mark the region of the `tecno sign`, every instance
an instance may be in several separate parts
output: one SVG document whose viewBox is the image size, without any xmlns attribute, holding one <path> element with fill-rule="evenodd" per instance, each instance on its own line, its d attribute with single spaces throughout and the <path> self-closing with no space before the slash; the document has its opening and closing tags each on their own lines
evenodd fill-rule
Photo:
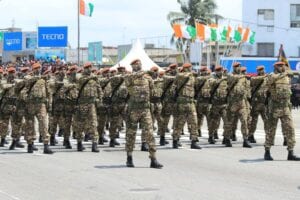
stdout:
<svg viewBox="0 0 300 200">
<path fill-rule="evenodd" d="M 3 47 L 4 51 L 15 51 L 22 50 L 22 32 L 8 32 L 4 33 L 4 38 Z"/>
<path fill-rule="evenodd" d="M 64 26 L 65 27 L 39 27 L 38 30 L 38 46 L 41 47 L 66 47 L 68 42 L 68 27 Z"/>
<path fill-rule="evenodd" d="M 4 42 L 9 46 L 17 44 L 20 44 L 21 42 L 21 40 L 19 39 L 8 39 Z"/>
</svg>

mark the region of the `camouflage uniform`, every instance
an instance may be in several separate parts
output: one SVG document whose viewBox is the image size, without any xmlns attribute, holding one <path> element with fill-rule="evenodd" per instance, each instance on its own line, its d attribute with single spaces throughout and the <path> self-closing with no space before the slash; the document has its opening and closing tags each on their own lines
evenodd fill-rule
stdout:
<svg viewBox="0 0 300 200">
<path fill-rule="evenodd" d="M 111 103 L 110 122 L 111 122 L 109 132 L 109 136 L 112 142 L 111 142 L 110 146 L 114 146 L 115 145 L 115 141 L 114 141 L 117 137 L 118 136 L 117 131 L 118 129 L 120 132 L 121 126 L 121 125 L 126 118 L 126 111 L 127 107 L 126 104 L 128 93 L 125 83 L 124 78 L 124 74 L 120 74 L 111 78 L 111 81 L 110 81 L 112 89 L 111 99 Z"/>
<path fill-rule="evenodd" d="M 201 76 L 196 79 L 195 89 L 197 93 L 196 92 L 197 104 L 197 111 L 198 129 L 199 135 L 203 135 L 201 133 L 201 128 L 203 125 L 204 117 L 206 117 L 207 124 L 209 124 L 210 118 L 209 119 L 210 116 L 209 115 L 211 107 L 210 101 L 211 93 L 211 82 L 210 80 L 211 76 L 209 75 L 204 75 L 206 76 Z M 214 135 L 209 135 L 210 138 L 214 137 L 212 136 Z"/>
<path fill-rule="evenodd" d="M 223 130 L 224 128 L 224 124 L 228 123 L 227 122 L 227 94 L 227 88 L 228 90 L 227 81 L 227 77 L 214 75 L 212 81 L 211 85 L 212 89 L 212 94 L 211 101 L 212 105 L 209 116 L 210 120 L 208 124 L 209 134 L 210 136 L 214 136 L 214 133 L 216 133 L 220 125 L 220 121 L 222 118 L 223 122 Z"/>
<path fill-rule="evenodd" d="M 251 113 L 251 122 L 249 125 L 249 139 L 252 138 L 254 143 L 254 133 L 255 133 L 259 114 L 264 122 L 264 126 L 265 134 L 269 133 L 268 132 L 268 123 L 267 108 L 265 104 L 266 102 L 268 88 L 267 87 L 267 78 L 264 74 L 263 76 L 252 77 L 251 80 L 252 95 L 251 100 L 251 108 L 252 106 Z"/>
<path fill-rule="evenodd" d="M 197 114 L 196 110 L 194 96 L 195 98 L 195 79 L 194 74 L 186 70 L 185 72 L 178 74 L 174 82 L 174 87 L 176 88 L 178 96 L 176 99 L 176 113 L 174 113 L 174 121 L 173 144 L 173 148 L 178 148 L 178 144 L 185 122 L 187 122 L 190 127 L 190 137 L 192 141 L 191 149 L 195 147 L 200 148 L 196 143 L 198 141 L 197 126 Z M 183 88 L 179 91 L 177 91 L 181 88 L 179 87 Z M 183 86 L 184 82 L 186 84 Z"/>
</svg>

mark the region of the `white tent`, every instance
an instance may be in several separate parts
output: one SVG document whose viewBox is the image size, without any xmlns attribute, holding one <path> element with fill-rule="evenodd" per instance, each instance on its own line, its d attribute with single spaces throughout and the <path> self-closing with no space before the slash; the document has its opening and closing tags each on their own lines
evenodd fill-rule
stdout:
<svg viewBox="0 0 300 200">
<path fill-rule="evenodd" d="M 133 44 L 131 49 L 127 55 L 120 61 L 114 66 L 113 65 L 112 69 L 117 69 L 118 65 L 126 67 L 127 72 L 128 71 L 132 71 L 132 68 L 130 64 L 133 60 L 138 59 L 140 59 L 141 60 L 142 68 L 143 71 L 147 71 L 151 69 L 151 67 L 156 66 L 159 68 L 159 71 L 163 70 L 157 65 L 157 64 L 152 61 L 146 53 L 139 39 L 138 38 L 134 44 Z"/>
</svg>

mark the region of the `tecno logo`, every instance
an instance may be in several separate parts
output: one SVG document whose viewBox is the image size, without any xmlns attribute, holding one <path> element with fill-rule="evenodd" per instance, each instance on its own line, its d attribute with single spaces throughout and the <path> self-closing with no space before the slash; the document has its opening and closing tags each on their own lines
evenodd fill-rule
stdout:
<svg viewBox="0 0 300 200">
<path fill-rule="evenodd" d="M 7 46 L 19 44 L 21 43 L 21 40 L 19 39 L 6 39 L 6 42 Z"/>
<path fill-rule="evenodd" d="M 40 34 L 42 35 L 42 39 L 45 40 L 64 40 L 65 35 L 63 34 Z"/>
</svg>

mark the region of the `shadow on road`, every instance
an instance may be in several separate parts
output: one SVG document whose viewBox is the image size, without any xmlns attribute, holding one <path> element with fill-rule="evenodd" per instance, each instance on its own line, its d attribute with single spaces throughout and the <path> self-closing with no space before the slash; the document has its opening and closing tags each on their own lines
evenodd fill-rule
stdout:
<svg viewBox="0 0 300 200">
<path fill-rule="evenodd" d="M 255 163 L 264 162 L 266 161 L 262 158 L 257 158 L 259 159 L 245 159 L 239 160 L 239 162 L 244 163 Z"/>
<path fill-rule="evenodd" d="M 100 169 L 119 169 L 126 168 L 131 169 L 129 168 L 125 165 L 98 165 L 100 166 L 95 166 L 95 168 Z M 150 168 L 148 167 L 139 167 L 135 166 L 134 168 Z"/>
</svg>

